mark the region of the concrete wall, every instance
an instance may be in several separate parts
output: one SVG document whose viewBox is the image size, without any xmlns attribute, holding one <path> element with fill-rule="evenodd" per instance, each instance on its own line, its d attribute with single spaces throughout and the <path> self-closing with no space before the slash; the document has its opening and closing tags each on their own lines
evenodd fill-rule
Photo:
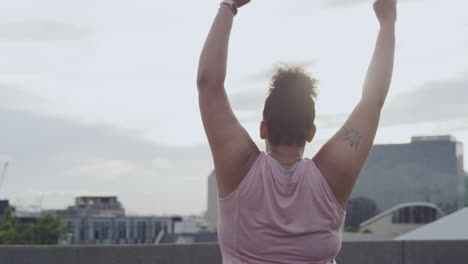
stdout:
<svg viewBox="0 0 468 264">
<path fill-rule="evenodd" d="M 0 247 L 0 264 L 76 264 L 80 263 L 93 264 L 99 264 L 103 263 L 110 264 L 221 264 L 221 255 L 217 244 L 195 244 L 191 245 L 132 246 L 4 246 Z M 338 264 L 429 264 L 452 263 L 463 264 L 468 263 L 468 240 L 464 241 L 393 241 L 371 242 L 345 242 L 337 260 Z"/>
</svg>

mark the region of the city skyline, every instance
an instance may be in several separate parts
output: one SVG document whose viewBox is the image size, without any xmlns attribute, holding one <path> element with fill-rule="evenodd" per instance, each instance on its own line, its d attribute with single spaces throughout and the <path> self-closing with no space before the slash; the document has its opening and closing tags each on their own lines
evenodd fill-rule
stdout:
<svg viewBox="0 0 468 264">
<path fill-rule="evenodd" d="M 61 209 L 72 203 L 75 196 L 117 194 L 129 213 L 150 214 L 201 214 L 206 208 L 207 178 L 213 169 L 209 150 L 199 116 L 195 81 L 198 56 L 218 5 L 212 1 L 157 3 L 153 1 L 103 1 L 19 0 L 12 2 L 4 1 L 0 13 L 0 102 L 0 163 L 9 160 L 10 166 L 0 194 L 0 198 L 8 198 L 13 205 L 25 206 L 42 204 L 45 209 Z M 317 109 L 317 137 L 304 153 L 310 158 L 341 125 L 359 99 L 362 83 L 374 46 L 378 25 L 371 8 L 372 1 L 319 0 L 254 1 L 236 16 L 230 49 L 227 89 L 234 109 L 240 120 L 262 149 L 257 132 L 268 84 L 269 73 L 276 63 L 285 62 L 302 66 L 320 81 Z M 409 143 L 412 136 L 450 134 L 468 146 L 468 65 L 468 38 L 465 33 L 468 27 L 467 3 L 460 0 L 440 1 L 400 0 L 397 30 L 397 51 L 394 78 L 375 143 Z M 468 158 L 465 154 L 465 171 Z"/>
</svg>

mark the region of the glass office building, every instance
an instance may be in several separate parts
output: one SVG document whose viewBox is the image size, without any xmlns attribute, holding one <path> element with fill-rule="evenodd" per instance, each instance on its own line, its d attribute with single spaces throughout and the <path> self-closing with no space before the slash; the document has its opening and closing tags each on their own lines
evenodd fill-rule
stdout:
<svg viewBox="0 0 468 264">
<path fill-rule="evenodd" d="M 411 202 L 427 202 L 435 204 L 446 213 L 454 212 L 464 206 L 465 176 L 463 165 L 463 144 L 451 136 L 432 136 L 430 137 L 413 137 L 411 143 L 403 144 L 375 145 L 372 150 L 357 182 L 351 198 L 365 197 L 375 202 L 380 212 L 387 210 L 402 203 Z"/>
</svg>

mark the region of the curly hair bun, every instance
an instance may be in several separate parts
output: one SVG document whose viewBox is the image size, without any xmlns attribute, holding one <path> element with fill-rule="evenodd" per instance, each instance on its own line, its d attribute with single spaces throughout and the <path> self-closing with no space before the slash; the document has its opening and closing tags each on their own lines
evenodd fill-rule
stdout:
<svg viewBox="0 0 468 264">
<path fill-rule="evenodd" d="M 315 120 L 315 100 L 317 96 L 317 89 L 318 81 L 305 72 L 303 68 L 297 67 L 282 66 L 284 67 L 278 67 L 270 83 L 269 94 L 266 100 L 263 116 L 267 129 L 267 138 L 273 146 L 281 145 L 300 146 L 304 145 Z"/>
</svg>

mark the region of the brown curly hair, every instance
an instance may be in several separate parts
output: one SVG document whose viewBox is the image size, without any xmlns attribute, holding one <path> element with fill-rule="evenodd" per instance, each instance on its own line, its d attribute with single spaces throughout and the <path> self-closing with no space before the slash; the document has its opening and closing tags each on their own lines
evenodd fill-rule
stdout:
<svg viewBox="0 0 468 264">
<path fill-rule="evenodd" d="M 282 145 L 295 146 L 304 146 L 310 131 L 315 122 L 315 100 L 317 97 L 317 89 L 318 81 L 313 78 L 300 67 L 281 66 L 276 68 L 275 73 L 270 83 L 269 94 L 266 100 L 263 112 L 263 117 L 267 130 L 267 140 L 274 146 Z"/>
</svg>

